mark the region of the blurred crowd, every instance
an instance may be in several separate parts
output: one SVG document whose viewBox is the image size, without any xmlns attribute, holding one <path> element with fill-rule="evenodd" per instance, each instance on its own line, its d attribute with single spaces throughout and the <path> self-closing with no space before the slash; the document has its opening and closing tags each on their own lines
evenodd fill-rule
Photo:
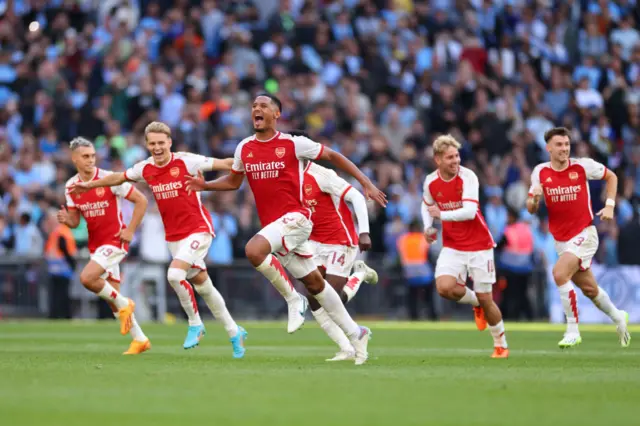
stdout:
<svg viewBox="0 0 640 426">
<path fill-rule="evenodd" d="M 352 159 L 388 193 L 390 202 L 386 210 L 370 207 L 373 250 L 394 257 L 397 238 L 419 219 L 422 185 L 425 175 L 434 168 L 430 143 L 437 134 L 450 133 L 463 143 L 462 162 L 480 175 L 482 209 L 496 241 L 501 241 L 510 216 L 529 225 L 535 237 L 536 263 L 553 262 L 555 256 L 544 213 L 535 218 L 523 213 L 532 167 L 547 159 L 543 132 L 557 124 L 573 129 L 574 156 L 590 156 L 616 171 L 620 179 L 616 223 L 599 225 L 602 244 L 599 262 L 640 264 L 638 205 L 640 198 L 640 57 L 639 10 L 635 0 L 468 0 L 102 0 L 4 0 L 0 2 L 0 252 L 41 255 L 49 210 L 64 204 L 63 184 L 74 172 L 67 144 L 75 135 L 94 140 L 102 168 L 120 171 L 147 157 L 141 130 L 152 120 L 166 121 L 174 131 L 174 149 L 221 157 L 232 157 L 236 144 L 251 133 L 250 108 L 253 96 L 262 90 L 276 94 L 284 101 L 280 129 L 301 129 Z M 259 228 L 250 192 L 244 188 L 236 193 L 207 194 L 207 203 L 213 213 L 217 235 L 209 260 L 225 264 L 242 255 L 245 241 Z M 162 224 L 153 205 L 134 241 L 134 254 L 149 260 L 165 261 Z M 595 210 L 602 208 L 602 182 L 592 182 L 592 198 Z M 73 232 L 80 247 L 86 244 L 86 229 L 82 226 Z"/>
</svg>

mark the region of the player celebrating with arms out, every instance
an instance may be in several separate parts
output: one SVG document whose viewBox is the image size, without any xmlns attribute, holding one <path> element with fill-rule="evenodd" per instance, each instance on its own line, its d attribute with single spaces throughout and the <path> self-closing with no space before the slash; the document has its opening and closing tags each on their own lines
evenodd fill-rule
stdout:
<svg viewBox="0 0 640 426">
<path fill-rule="evenodd" d="M 443 248 L 438 258 L 436 266 L 436 287 L 439 294 L 446 299 L 473 306 L 476 323 L 479 330 L 484 330 L 488 325 L 495 344 L 492 358 L 507 358 L 509 354 L 501 312 L 492 297 L 492 286 L 496 280 L 493 250 L 495 243 L 479 208 L 479 182 L 474 172 L 467 168 L 460 166 L 459 143 L 450 134 L 437 137 L 433 144 L 434 156 L 438 169 L 425 178 L 422 213 L 427 241 L 431 244 L 437 237 L 437 231 L 432 226 L 434 219 L 440 219 L 442 223 Z M 472 277 L 474 288 L 473 292 L 466 285 L 467 275 Z"/>
<path fill-rule="evenodd" d="M 305 161 L 321 159 L 329 161 L 355 178 L 362 184 L 366 195 L 382 205 L 386 206 L 386 197 L 353 163 L 340 154 L 305 137 L 294 136 L 277 131 L 275 127 L 281 114 L 281 102 L 274 96 L 264 94 L 256 97 L 252 107 L 252 115 L 255 134 L 240 142 L 235 151 L 233 167 L 230 174 L 211 182 L 206 182 L 201 178 L 188 178 L 188 188 L 195 190 L 238 190 L 246 176 L 254 196 L 257 210 L 263 229 L 248 242 L 245 249 L 247 257 L 254 267 L 268 279 L 287 301 L 289 318 L 288 330 L 291 334 L 302 326 L 308 300 L 297 292 L 288 278 L 283 266 L 304 283 L 307 290 L 348 337 L 355 350 L 355 365 L 362 365 L 368 358 L 367 348 L 371 330 L 359 326 L 350 316 L 336 291 L 324 279 L 312 259 L 313 251 L 308 240 L 312 231 L 311 210 L 305 206 L 303 198 L 303 185 Z"/>
<path fill-rule="evenodd" d="M 355 295 L 363 281 L 375 285 L 379 279 L 376 271 L 369 267 L 362 261 L 356 261 L 358 250 L 365 251 L 371 248 L 368 213 L 365 197 L 347 182 L 331 170 L 309 161 L 305 170 L 303 187 L 304 191 L 304 202 L 312 211 L 313 227 L 310 237 L 310 241 L 313 247 L 315 263 L 327 282 L 338 292 L 343 302 L 347 304 Z M 309 296 L 308 300 L 314 317 L 326 333 L 341 348 L 335 357 L 326 361 L 338 361 L 355 359 L 355 351 L 345 334 L 330 317 L 314 297 Z M 346 202 L 352 205 L 357 219 L 358 233 L 350 210 Z"/>
<path fill-rule="evenodd" d="M 74 229 L 80 224 L 80 214 L 86 220 L 88 231 L 88 247 L 91 255 L 90 260 L 81 273 L 80 280 L 83 286 L 97 295 L 108 303 L 120 321 L 122 335 L 130 332 L 133 340 L 129 348 L 124 354 L 139 354 L 151 348 L 150 342 L 141 329 L 134 316 L 134 302 L 119 293 L 120 285 L 120 263 L 127 254 L 128 247 L 138 226 L 141 222 L 147 207 L 147 200 L 144 195 L 127 182 L 107 189 L 101 188 L 93 189 L 83 194 L 66 193 L 66 204 L 57 214 L 58 221 Z M 76 182 L 90 182 L 113 174 L 96 167 L 96 154 L 93 144 L 85 138 L 77 137 L 70 142 L 71 157 L 78 173 L 68 180 L 65 186 L 67 189 Z M 134 209 L 131 221 L 128 227 L 123 223 L 121 209 L 122 199 L 126 199 L 134 203 Z"/>
<path fill-rule="evenodd" d="M 588 180 L 602 179 L 606 180 L 606 206 L 597 214 L 602 220 L 613 220 L 618 181 L 614 172 L 596 161 L 586 158 L 574 159 L 570 158 L 570 131 L 562 126 L 548 130 L 544 135 L 547 150 L 550 155 L 550 162 L 542 163 L 535 167 L 532 173 L 527 209 L 531 213 L 536 213 L 543 196 L 548 210 L 549 222 L 549 229 L 555 241 L 555 247 L 559 257 L 553 269 L 553 277 L 559 291 L 563 308 L 567 321 L 567 329 L 563 338 L 558 344 L 561 349 L 578 345 L 582 341 L 578 326 L 578 311 L 576 294 L 571 281 L 577 285 L 588 298 L 616 324 L 621 347 L 628 347 L 630 343 L 630 335 L 627 328 L 628 314 L 614 306 L 605 290 L 599 287 L 590 268 L 593 257 L 597 251 L 599 242 L 596 228 L 592 225 L 593 215 Z"/>
<path fill-rule="evenodd" d="M 214 236 L 214 230 L 209 213 L 203 205 L 199 194 L 187 190 L 184 179 L 200 172 L 215 170 L 230 170 L 232 159 L 221 160 L 183 152 L 173 153 L 170 150 L 172 144 L 170 128 L 163 122 L 151 122 L 145 129 L 146 144 L 151 157 L 135 165 L 123 173 L 115 173 L 90 182 L 75 182 L 70 188 L 72 192 L 81 193 L 94 188 L 109 187 L 121 185 L 127 181 L 144 182 L 149 185 L 154 195 L 165 229 L 166 239 L 173 258 L 168 270 L 167 277 L 170 284 L 176 293 L 189 321 L 188 331 L 183 347 L 187 350 L 198 345 L 201 338 L 206 332 L 198 311 L 198 307 L 193 288 L 202 296 L 215 318 L 222 322 L 232 344 L 234 358 L 242 358 L 245 352 L 244 343 L 247 333 L 232 318 L 221 295 L 215 288 L 207 273 L 204 261 Z"/>
</svg>

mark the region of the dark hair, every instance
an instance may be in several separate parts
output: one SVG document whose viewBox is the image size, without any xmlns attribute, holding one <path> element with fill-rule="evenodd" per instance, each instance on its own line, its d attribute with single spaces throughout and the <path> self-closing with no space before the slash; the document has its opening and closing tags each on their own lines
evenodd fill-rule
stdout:
<svg viewBox="0 0 640 426">
<path fill-rule="evenodd" d="M 569 130 L 565 127 L 554 127 L 554 128 L 547 130 L 544 135 L 544 139 L 547 144 L 554 136 L 564 136 L 569 137 L 570 140 L 571 138 L 571 134 Z"/>
<path fill-rule="evenodd" d="M 259 93 L 255 98 L 263 96 L 268 98 L 277 106 L 279 111 L 282 112 L 282 103 L 279 98 L 278 98 L 274 95 L 267 93 Z"/>
</svg>

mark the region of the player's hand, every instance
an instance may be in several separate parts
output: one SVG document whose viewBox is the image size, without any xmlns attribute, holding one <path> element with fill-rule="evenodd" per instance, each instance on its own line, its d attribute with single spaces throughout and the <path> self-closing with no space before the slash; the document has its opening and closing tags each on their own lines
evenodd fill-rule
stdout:
<svg viewBox="0 0 640 426">
<path fill-rule="evenodd" d="M 90 190 L 91 189 L 89 186 L 89 182 L 83 182 L 79 181 L 81 182 L 76 182 L 71 184 L 68 188 L 68 192 L 71 193 L 82 194 Z"/>
<path fill-rule="evenodd" d="M 427 242 L 431 244 L 436 241 L 438 236 L 438 232 L 436 228 L 432 227 L 426 229 L 424 234 Z"/>
<path fill-rule="evenodd" d="M 129 228 L 124 228 L 126 229 L 121 229 L 115 236 L 120 239 L 122 243 L 130 243 L 133 239 L 133 235 L 134 237 L 132 230 Z"/>
<path fill-rule="evenodd" d="M 62 205 L 60 209 L 57 213 L 57 219 L 60 224 L 67 224 L 69 217 L 69 215 L 66 206 Z"/>
<path fill-rule="evenodd" d="M 434 203 L 433 205 L 429 206 L 428 205 L 428 209 L 429 215 L 433 218 L 441 218 L 441 212 L 438 206 Z"/>
<path fill-rule="evenodd" d="M 543 194 L 542 187 L 541 185 L 535 185 L 532 191 L 532 195 L 535 202 L 538 203 L 541 199 Z"/>
<path fill-rule="evenodd" d="M 203 175 L 201 171 L 198 171 L 198 176 L 185 175 L 186 187 L 189 194 L 193 191 L 204 191 L 206 183 Z"/>
<path fill-rule="evenodd" d="M 387 207 L 387 197 L 385 193 L 379 189 L 371 182 L 363 187 L 364 191 L 364 194 L 367 199 L 370 199 L 375 201 L 383 207 Z"/>
<path fill-rule="evenodd" d="M 612 206 L 606 206 L 596 214 L 602 220 L 612 220 L 614 216 L 614 207 Z"/>
<path fill-rule="evenodd" d="M 363 233 L 359 235 L 359 248 L 361 252 L 365 252 L 371 249 L 372 244 L 371 239 L 369 233 Z"/>
</svg>

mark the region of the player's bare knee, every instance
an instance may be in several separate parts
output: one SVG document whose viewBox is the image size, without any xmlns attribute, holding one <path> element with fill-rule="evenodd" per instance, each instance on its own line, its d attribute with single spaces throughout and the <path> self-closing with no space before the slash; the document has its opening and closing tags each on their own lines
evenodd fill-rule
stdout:
<svg viewBox="0 0 640 426">
<path fill-rule="evenodd" d="M 81 272 L 80 277 L 80 281 L 83 286 L 88 289 L 90 289 L 95 286 L 96 282 L 100 277 L 94 273 L 85 269 Z"/>
<path fill-rule="evenodd" d="M 485 308 L 486 307 L 492 306 L 494 304 L 492 292 L 476 292 L 476 296 L 481 307 Z"/>
<path fill-rule="evenodd" d="M 167 272 L 167 279 L 172 286 L 175 286 L 180 284 L 180 282 L 186 280 L 187 275 L 187 271 L 177 268 L 172 268 L 170 267 Z"/>
<path fill-rule="evenodd" d="M 566 268 L 560 267 L 557 265 L 555 265 L 552 272 L 554 281 L 558 286 L 563 285 L 567 282 L 569 281 L 570 277 L 568 272 Z"/>
<path fill-rule="evenodd" d="M 270 246 L 267 240 L 261 237 L 264 242 L 266 242 L 266 246 L 254 237 L 246 244 L 245 249 L 245 253 L 247 258 L 255 268 L 261 265 L 269 254 L 270 250 Z"/>
<path fill-rule="evenodd" d="M 208 278 L 208 274 L 207 271 L 203 270 L 196 275 L 192 278 L 188 280 L 195 285 L 200 285 L 204 283 Z"/>
<path fill-rule="evenodd" d="M 453 288 L 451 288 L 451 286 L 446 284 L 436 283 L 436 288 L 439 295 L 444 298 L 452 300 L 454 297 L 453 292 Z"/>
</svg>

